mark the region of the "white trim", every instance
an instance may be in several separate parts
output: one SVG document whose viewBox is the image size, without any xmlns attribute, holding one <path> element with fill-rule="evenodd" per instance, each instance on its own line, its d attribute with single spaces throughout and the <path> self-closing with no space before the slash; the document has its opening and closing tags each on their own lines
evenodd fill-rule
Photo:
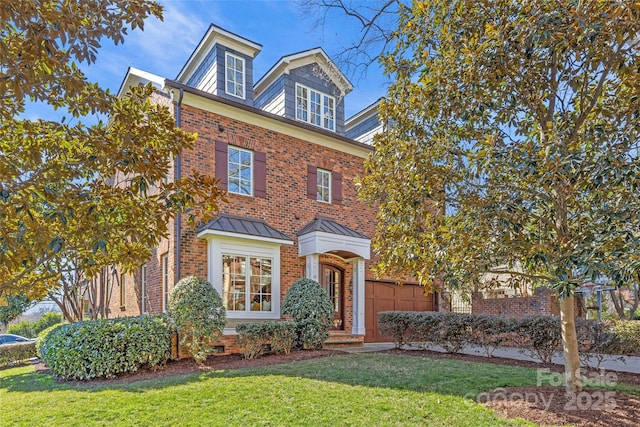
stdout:
<svg viewBox="0 0 640 427">
<path fill-rule="evenodd" d="M 383 98 L 379 98 L 379 99 L 370 105 L 366 107 L 349 118 L 345 120 L 345 130 L 349 129 L 355 126 L 361 122 L 370 118 L 371 117 L 380 115 L 378 109 L 381 102 Z"/>
<path fill-rule="evenodd" d="M 185 83 L 199 67 L 206 57 L 209 51 L 217 44 L 226 48 L 230 48 L 247 56 L 254 59 L 263 47 L 259 44 L 247 39 L 229 32 L 215 25 L 211 24 L 204 36 L 186 62 L 176 78 L 176 80 Z"/>
<path fill-rule="evenodd" d="M 150 82 L 159 90 L 163 90 L 165 85 L 165 78 L 134 67 L 129 67 L 117 93 L 117 97 L 121 97 L 129 87 L 136 86 L 140 84 L 146 84 Z"/>
<path fill-rule="evenodd" d="M 208 263 L 208 279 L 221 296 L 223 296 L 223 288 L 222 279 L 223 275 L 222 258 L 223 254 L 227 255 L 252 256 L 272 259 L 271 284 L 271 312 L 232 311 L 227 309 L 227 319 L 245 319 L 249 320 L 264 319 L 280 319 L 280 311 L 281 287 L 280 281 L 281 277 L 280 268 L 280 243 L 270 242 L 262 242 L 249 236 L 237 234 L 233 237 L 218 235 L 211 235 L 207 237 Z"/>
<path fill-rule="evenodd" d="M 161 265 L 161 281 L 162 285 L 161 294 L 161 309 L 163 313 L 167 311 L 167 306 L 169 274 L 169 269 L 168 252 L 161 255 L 160 261 Z"/>
<path fill-rule="evenodd" d="M 302 257 L 313 254 L 319 254 L 334 251 L 346 251 L 364 259 L 370 259 L 370 248 L 371 240 L 369 239 L 340 235 L 319 231 L 314 231 L 298 237 L 298 255 Z"/>
<path fill-rule="evenodd" d="M 332 82 L 341 90 L 341 96 L 344 96 L 353 90 L 353 86 L 346 77 L 327 55 L 322 48 L 315 48 L 310 50 L 305 51 L 283 57 L 263 76 L 258 81 L 254 86 L 254 95 L 256 98 L 278 77 L 283 74 L 288 74 L 291 69 L 314 63 L 318 65 L 327 75 L 331 77 Z"/>
<path fill-rule="evenodd" d="M 209 230 L 205 229 L 197 234 L 198 238 L 209 240 L 217 236 L 224 237 L 229 237 L 239 239 L 244 239 L 280 245 L 284 244 L 287 245 L 293 245 L 293 241 L 281 239 L 271 238 L 260 236 L 247 235 L 231 232 L 216 230 Z"/>
<path fill-rule="evenodd" d="M 227 51 L 225 53 L 225 61 L 224 68 L 225 72 L 224 85 L 224 90 L 226 94 L 235 97 L 242 99 L 246 99 L 246 63 L 245 59 L 241 57 Z M 243 95 L 239 96 L 235 93 L 230 93 L 228 90 L 229 75 L 228 58 L 230 57 L 234 59 L 234 67 L 236 63 L 235 61 L 239 61 L 242 65 L 242 94 Z"/>
<path fill-rule="evenodd" d="M 352 330 L 352 334 L 357 335 L 365 335 L 365 263 L 363 258 L 357 258 L 352 262 L 353 270 L 353 281 L 352 285 L 353 293 L 353 310 L 352 317 L 353 321 Z"/>
<path fill-rule="evenodd" d="M 251 123 L 252 125 L 276 132 L 311 143 L 363 158 L 369 156 L 372 151 L 372 147 L 354 141 L 350 143 L 336 136 L 331 136 L 291 123 L 285 123 L 281 117 L 269 117 L 262 110 L 248 111 L 247 109 L 217 101 L 192 93 L 184 92 L 183 104 L 235 120 Z M 315 130 L 324 128 L 314 126 Z"/>
<path fill-rule="evenodd" d="M 141 315 L 147 314 L 146 313 L 146 301 L 145 301 L 147 289 L 147 268 L 146 264 L 142 266 L 141 267 L 141 272 L 140 270 L 141 278 Z"/>
<path fill-rule="evenodd" d="M 320 281 L 319 266 L 319 254 L 311 254 L 306 256 L 305 275 L 306 278 L 319 282 Z"/>
<path fill-rule="evenodd" d="M 320 168 L 316 168 L 316 201 L 331 204 L 332 202 L 332 172 L 328 170 Z M 318 188 L 321 187 L 318 181 L 321 173 L 328 174 L 328 187 L 327 185 L 328 193 L 328 200 L 322 200 L 318 199 Z"/>
</svg>

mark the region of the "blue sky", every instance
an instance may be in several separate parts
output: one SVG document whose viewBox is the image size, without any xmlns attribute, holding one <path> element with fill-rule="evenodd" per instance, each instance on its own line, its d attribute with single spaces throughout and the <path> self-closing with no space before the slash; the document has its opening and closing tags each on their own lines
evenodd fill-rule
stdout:
<svg viewBox="0 0 640 427">
<path fill-rule="evenodd" d="M 144 31 L 137 30 L 129 33 L 122 45 L 114 46 L 111 41 L 105 40 L 99 52 L 97 62 L 87 67 L 83 67 L 89 79 L 117 92 L 127 70 L 131 66 L 171 79 L 175 78 L 211 23 L 261 44 L 263 48 L 254 61 L 256 82 L 281 56 L 320 46 L 333 58 L 350 41 L 358 37 L 359 29 L 354 22 L 334 18 L 323 28 L 314 28 L 315 18 L 304 15 L 298 5 L 289 0 L 160 0 L 164 7 L 164 21 L 150 19 L 146 20 Z M 347 118 L 370 104 L 387 92 L 381 69 L 377 65 L 369 67 L 365 76 L 356 78 L 348 75 L 355 88 L 345 99 L 345 105 Z M 25 115 L 30 118 L 48 115 L 39 108 L 32 105 Z"/>
</svg>

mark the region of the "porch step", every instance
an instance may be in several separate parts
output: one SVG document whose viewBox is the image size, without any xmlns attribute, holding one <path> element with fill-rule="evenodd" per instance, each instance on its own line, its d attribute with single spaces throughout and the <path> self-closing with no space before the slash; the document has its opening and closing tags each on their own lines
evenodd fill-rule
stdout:
<svg viewBox="0 0 640 427">
<path fill-rule="evenodd" d="M 324 347 L 327 348 L 355 347 L 359 347 L 363 346 L 363 336 L 352 335 L 348 334 L 332 334 L 324 343 Z"/>
<path fill-rule="evenodd" d="M 327 340 L 324 344 L 324 348 L 331 348 L 354 347 L 361 347 L 363 346 L 363 342 L 359 340 L 345 340 L 335 341 Z"/>
</svg>

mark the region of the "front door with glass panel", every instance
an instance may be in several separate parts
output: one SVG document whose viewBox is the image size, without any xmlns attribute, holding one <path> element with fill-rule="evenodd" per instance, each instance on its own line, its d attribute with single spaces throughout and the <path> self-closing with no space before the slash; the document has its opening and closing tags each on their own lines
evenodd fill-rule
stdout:
<svg viewBox="0 0 640 427">
<path fill-rule="evenodd" d="M 334 309 L 333 329 L 338 330 L 344 329 L 343 308 L 343 296 L 344 292 L 343 279 L 343 271 L 331 265 L 322 265 L 322 284 L 332 302 Z"/>
</svg>

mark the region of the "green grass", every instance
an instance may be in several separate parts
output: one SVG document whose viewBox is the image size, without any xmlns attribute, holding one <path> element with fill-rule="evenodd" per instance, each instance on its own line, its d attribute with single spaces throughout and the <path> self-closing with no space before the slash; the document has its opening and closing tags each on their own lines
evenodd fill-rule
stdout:
<svg viewBox="0 0 640 427">
<path fill-rule="evenodd" d="M 536 373 L 534 369 L 446 360 L 431 360 L 408 356 L 377 354 L 335 356 L 263 367 L 172 376 L 120 385 L 80 386 L 58 384 L 48 375 L 36 374 L 31 366 L 0 370 L 0 425 L 21 426 L 43 425 L 86 426 L 94 425 L 195 426 L 303 426 L 411 426 L 418 425 L 441 426 L 535 426 L 522 420 L 507 420 L 497 417 L 493 412 L 473 402 L 478 393 L 501 387 L 535 385 Z"/>
</svg>

